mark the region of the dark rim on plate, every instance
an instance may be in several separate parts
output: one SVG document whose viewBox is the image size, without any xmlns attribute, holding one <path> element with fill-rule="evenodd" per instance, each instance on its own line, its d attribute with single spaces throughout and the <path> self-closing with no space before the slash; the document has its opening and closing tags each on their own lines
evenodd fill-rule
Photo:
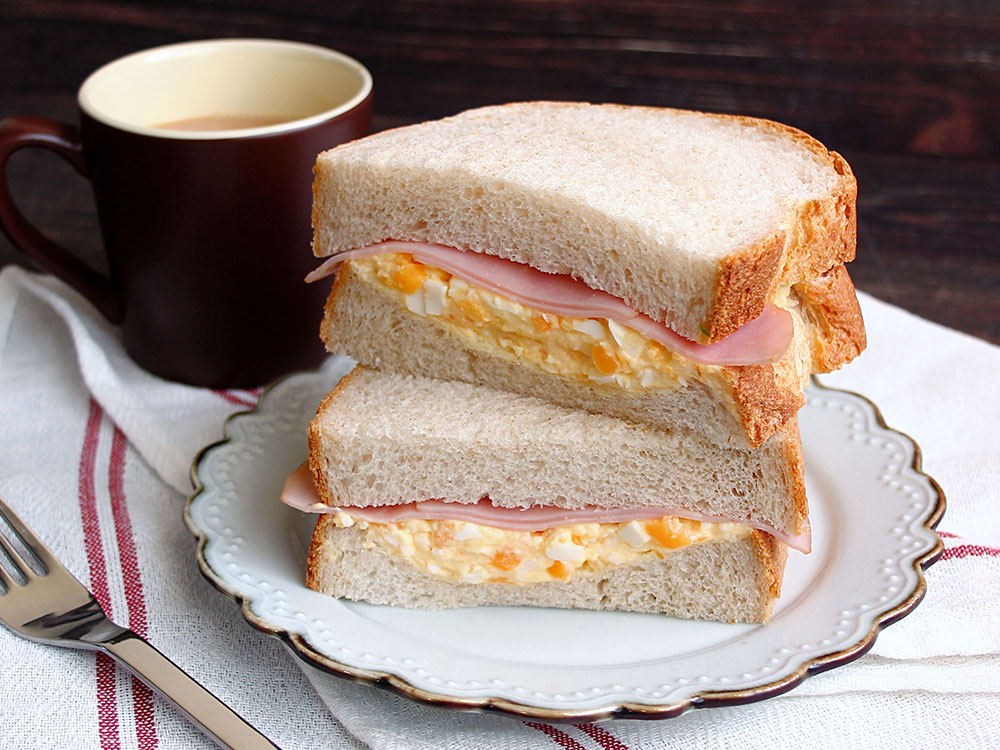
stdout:
<svg viewBox="0 0 1000 750">
<path fill-rule="evenodd" d="M 186 524 L 197 540 L 197 558 L 201 573 L 219 591 L 240 605 L 244 617 L 256 629 L 286 642 L 297 656 L 309 664 L 326 672 L 354 681 L 385 688 L 417 701 L 451 709 L 479 712 L 493 712 L 552 722 L 572 722 L 617 719 L 656 719 L 673 718 L 693 708 L 718 707 L 752 703 L 782 694 L 797 686 L 807 677 L 853 661 L 871 649 L 880 631 L 910 613 L 924 597 L 926 590 L 924 571 L 941 557 L 945 546 L 937 533 L 934 548 L 912 562 L 918 582 L 905 601 L 876 617 L 869 632 L 858 642 L 850 647 L 814 657 L 792 674 L 761 686 L 731 691 L 708 690 L 673 704 L 652 705 L 623 702 L 608 706 L 581 710 L 544 708 L 499 698 L 460 698 L 422 689 L 395 675 L 384 672 L 351 667 L 321 654 L 301 636 L 273 626 L 253 613 L 245 597 L 229 588 L 215 572 L 204 556 L 204 550 L 209 540 L 194 523 L 190 515 L 191 505 L 205 489 L 198 472 L 202 460 L 208 453 L 232 440 L 228 435 L 229 420 L 255 412 L 257 407 L 229 415 L 224 426 L 225 438 L 203 448 L 194 459 L 191 469 L 191 477 L 195 490 L 186 503 L 184 516 Z M 922 469 L 922 455 L 920 447 L 912 437 L 887 425 L 879 408 L 868 398 L 851 390 L 833 388 L 823 385 L 814 377 L 812 387 L 827 391 L 844 393 L 857 398 L 869 405 L 879 427 L 908 441 L 913 447 L 912 469 L 926 480 L 937 497 L 934 509 L 922 526 L 933 533 L 946 510 L 946 500 L 941 486 Z M 258 403 L 262 402 L 277 385 L 298 374 L 292 374 L 274 381 L 263 390 Z"/>
</svg>

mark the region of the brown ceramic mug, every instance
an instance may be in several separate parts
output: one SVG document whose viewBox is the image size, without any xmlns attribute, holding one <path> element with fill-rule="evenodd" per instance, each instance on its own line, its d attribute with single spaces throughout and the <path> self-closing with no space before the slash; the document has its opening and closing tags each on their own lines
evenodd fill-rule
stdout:
<svg viewBox="0 0 1000 750">
<path fill-rule="evenodd" d="M 312 167 L 319 152 L 370 133 L 372 77 L 360 63 L 338 52 L 307 44 L 270 40 L 237 39 L 189 42 L 143 51 L 117 60 L 97 70 L 83 84 L 79 92 L 80 129 L 41 118 L 15 117 L 0 122 L 0 224 L 15 246 L 87 297 L 111 322 L 120 325 L 124 347 L 139 366 L 159 376 L 194 385 L 214 387 L 248 387 L 262 384 L 279 374 L 319 364 L 324 354 L 317 332 L 323 305 L 322 285 L 306 285 L 302 279 L 317 263 L 310 252 Z M 44 236 L 24 218 L 11 198 L 4 174 L 8 156 L 22 147 L 44 147 L 64 157 L 92 183 L 110 274 L 99 274 Z"/>
</svg>

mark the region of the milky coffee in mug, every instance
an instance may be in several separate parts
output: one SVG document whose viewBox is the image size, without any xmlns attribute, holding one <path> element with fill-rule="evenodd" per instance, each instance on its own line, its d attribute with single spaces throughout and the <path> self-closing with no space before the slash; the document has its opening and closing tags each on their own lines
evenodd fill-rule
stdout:
<svg viewBox="0 0 1000 750">
<path fill-rule="evenodd" d="M 372 77 L 360 63 L 340 53 L 308 44 L 270 40 L 237 39 L 188 42 L 140 52 L 109 63 L 88 77 L 79 91 L 80 129 L 40 118 L 14 117 L 0 122 L 0 222 L 15 246 L 85 295 L 109 320 L 120 325 L 125 348 L 137 363 L 155 375 L 199 386 L 246 387 L 263 384 L 277 375 L 318 364 L 325 354 L 317 336 L 325 290 L 302 279 L 317 263 L 310 252 L 312 167 L 319 152 L 370 133 Z M 2 169 L 12 152 L 25 147 L 45 147 L 63 156 L 92 182 L 109 268 L 107 277 L 93 271 L 30 225 L 8 195 Z"/>
</svg>

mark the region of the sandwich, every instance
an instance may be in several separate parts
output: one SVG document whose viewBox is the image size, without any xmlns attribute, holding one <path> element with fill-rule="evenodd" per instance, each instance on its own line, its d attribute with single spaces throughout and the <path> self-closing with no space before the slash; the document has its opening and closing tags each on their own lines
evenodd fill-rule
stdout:
<svg viewBox="0 0 1000 750">
<path fill-rule="evenodd" d="M 768 121 L 665 109 L 531 101 L 474 110 L 449 118 L 380 133 L 319 155 L 314 186 L 314 254 L 327 259 L 309 278 L 314 282 L 336 272 L 320 331 L 328 349 L 380 369 L 485 385 L 736 447 L 759 447 L 775 436 L 774 454 L 789 453 L 786 426 L 793 421 L 811 374 L 839 368 L 865 348 L 865 333 L 854 290 L 844 264 L 854 258 L 856 182 L 845 160 L 799 130 Z"/>
<path fill-rule="evenodd" d="M 788 543 L 806 550 L 809 538 L 788 532 L 805 513 L 805 507 L 789 507 L 795 481 L 758 451 L 692 443 L 675 433 L 654 430 L 616 418 L 558 406 L 549 401 L 460 382 L 371 370 L 359 365 L 324 399 L 309 429 L 309 461 L 288 479 L 281 499 L 300 510 L 319 514 L 308 558 L 307 585 L 314 590 L 352 600 L 430 609 L 490 605 L 518 605 L 631 611 L 728 621 L 759 622 L 767 619 L 779 593 Z"/>
<path fill-rule="evenodd" d="M 856 184 L 847 162 L 801 131 L 769 121 L 664 109 L 531 101 L 474 110 L 449 118 L 380 133 L 319 155 L 314 186 L 314 254 L 325 261 L 306 279 L 314 283 L 335 274 L 319 332 L 330 352 L 352 356 L 360 366 L 326 398 L 310 428 L 309 463 L 289 479 L 283 499 L 318 516 L 308 563 L 307 585 L 331 595 L 377 603 L 428 608 L 504 604 L 626 610 L 730 621 L 766 621 L 779 593 L 787 548 L 809 551 L 809 527 L 797 414 L 809 376 L 841 367 L 865 348 L 864 324 L 845 264 L 854 258 Z"/>
</svg>

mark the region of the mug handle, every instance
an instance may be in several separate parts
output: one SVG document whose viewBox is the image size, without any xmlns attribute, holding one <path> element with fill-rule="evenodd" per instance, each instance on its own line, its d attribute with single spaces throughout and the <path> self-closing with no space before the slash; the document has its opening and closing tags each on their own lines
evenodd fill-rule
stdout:
<svg viewBox="0 0 1000 750">
<path fill-rule="evenodd" d="M 45 236 L 26 219 L 13 200 L 6 177 L 6 166 L 10 155 L 23 148 L 34 147 L 49 150 L 64 158 L 81 176 L 88 177 L 83 151 L 78 129 L 46 118 L 34 117 L 11 117 L 0 121 L 0 226 L 16 248 L 23 252 L 45 269 L 61 279 L 82 294 L 112 323 L 121 323 L 121 307 L 113 292 L 109 277 L 92 269 L 71 253 Z"/>
</svg>

